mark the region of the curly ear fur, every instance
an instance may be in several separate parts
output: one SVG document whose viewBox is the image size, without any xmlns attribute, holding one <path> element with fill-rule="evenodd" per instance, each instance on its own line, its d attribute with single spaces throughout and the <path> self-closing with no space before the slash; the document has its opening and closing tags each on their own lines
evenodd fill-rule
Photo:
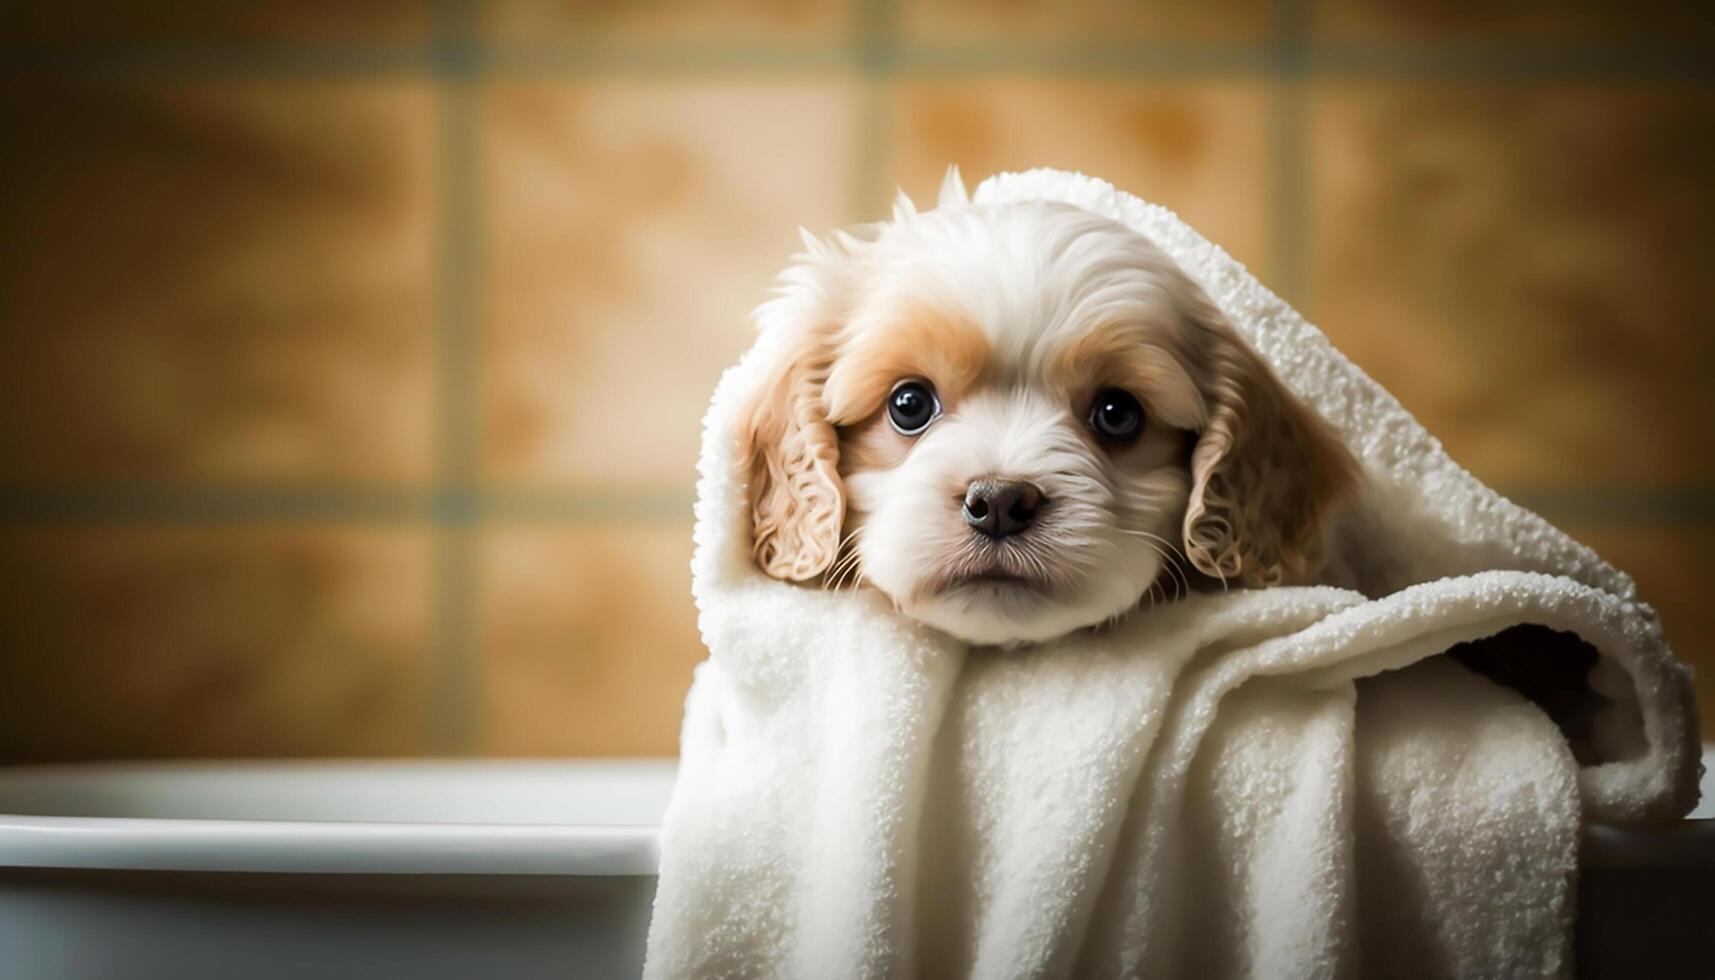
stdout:
<svg viewBox="0 0 1715 980">
<path fill-rule="evenodd" d="M 1304 578 L 1319 556 L 1323 523 L 1329 509 L 1356 489 L 1359 468 L 1347 449 L 1321 417 L 1294 396 L 1210 303 L 1188 317 L 1206 360 L 1200 383 L 1210 414 L 1191 457 L 1192 490 L 1183 528 L 1185 552 L 1194 567 L 1205 575 L 1248 586 L 1266 586 Z"/>
<path fill-rule="evenodd" d="M 806 331 L 803 341 L 789 347 L 761 387 L 741 429 L 740 460 L 748 460 L 748 486 L 753 522 L 753 557 L 764 573 L 781 580 L 806 581 L 823 573 L 836 558 L 845 508 L 844 487 L 838 473 L 838 437 L 823 405 L 822 389 L 831 365 L 831 352 L 819 332 Z"/>
</svg>

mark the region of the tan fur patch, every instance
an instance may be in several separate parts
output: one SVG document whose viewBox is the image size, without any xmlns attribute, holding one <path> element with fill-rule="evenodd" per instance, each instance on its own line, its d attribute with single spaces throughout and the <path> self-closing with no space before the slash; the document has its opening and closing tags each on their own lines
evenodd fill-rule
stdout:
<svg viewBox="0 0 1715 980">
<path fill-rule="evenodd" d="M 857 472 L 890 469 L 901 464 L 909 453 L 913 439 L 896 432 L 888 423 L 884 411 L 878 411 L 857 424 L 841 428 L 839 432 L 840 446 L 839 473 L 844 476 Z"/>
<path fill-rule="evenodd" d="M 1186 368 L 1172 349 L 1181 345 L 1163 332 L 1134 325 L 1110 325 L 1091 329 L 1068 341 L 1046 365 L 1048 383 L 1069 398 L 1085 399 L 1101 388 L 1116 387 L 1129 391 L 1140 400 L 1151 417 L 1179 429 L 1190 431 L 1203 427 L 1208 416 L 1205 400 Z"/>
<path fill-rule="evenodd" d="M 836 425 L 852 425 L 879 411 L 889 391 L 901 379 L 918 376 L 931 382 L 945 406 L 953 403 L 981 384 L 991 370 L 991 347 L 980 329 L 968 319 L 929 308 L 917 308 L 892 317 L 886 325 L 866 331 L 851 341 L 830 373 L 824 392 L 830 421 Z"/>
</svg>

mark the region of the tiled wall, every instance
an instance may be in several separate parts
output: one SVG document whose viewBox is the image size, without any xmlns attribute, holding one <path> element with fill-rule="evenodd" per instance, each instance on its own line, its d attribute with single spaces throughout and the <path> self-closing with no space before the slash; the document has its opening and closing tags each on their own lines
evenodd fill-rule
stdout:
<svg viewBox="0 0 1715 980">
<path fill-rule="evenodd" d="M 688 670 L 701 657 L 687 591 L 690 482 L 701 409 L 718 373 L 747 343 L 747 316 L 805 226 L 816 230 L 878 217 L 895 181 L 926 198 L 949 161 L 971 176 L 1041 164 L 1087 170 L 1176 209 L 1301 306 L 1477 471 L 1635 572 L 1681 652 L 1715 676 L 1715 606 L 1703 597 L 1715 515 L 1715 188 L 1715 10 L 1710 4 L 1312 0 L 1121 3 L 1116 0 L 828 0 L 188 3 L 83 0 L 0 12 L 0 760 L 170 755 L 671 753 Z"/>
</svg>

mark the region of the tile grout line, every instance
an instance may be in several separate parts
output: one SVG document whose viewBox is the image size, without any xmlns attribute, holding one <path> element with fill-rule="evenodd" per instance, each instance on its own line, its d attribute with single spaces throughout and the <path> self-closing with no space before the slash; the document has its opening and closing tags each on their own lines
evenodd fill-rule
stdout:
<svg viewBox="0 0 1715 980">
<path fill-rule="evenodd" d="M 1308 8 L 1304 0 L 1273 0 L 1270 6 L 1269 44 L 1275 65 L 1272 74 L 1273 90 L 1270 97 L 1269 174 L 1270 271 L 1284 300 L 1309 316 L 1306 272 L 1302 255 L 1307 245 L 1306 222 L 1309 148 L 1305 129 L 1307 97 L 1305 63 Z"/>
<path fill-rule="evenodd" d="M 480 252 L 476 134 L 480 109 L 472 45 L 475 0 L 442 0 L 435 5 L 434 69 L 439 103 L 441 236 L 436 331 L 435 417 L 436 481 L 431 500 L 434 542 L 434 569 L 431 602 L 432 641 L 427 712 L 429 750 L 436 755 L 466 755 L 476 749 L 479 666 L 475 650 L 479 602 L 472 527 L 476 510 L 471 490 L 477 457 L 477 376 L 475 328 Z"/>
<path fill-rule="evenodd" d="M 890 113 L 887 80 L 864 75 L 859 81 L 850 168 L 846 227 L 878 221 L 886 212 L 891 195 L 885 176 L 890 149 L 887 138 Z"/>
<path fill-rule="evenodd" d="M 886 176 L 891 149 L 889 138 L 891 119 L 891 77 L 896 60 L 895 13 L 892 0 L 862 0 L 854 7 L 850 42 L 856 58 L 860 89 L 851 166 L 852 189 L 848 206 L 853 224 L 877 220 L 886 213 L 891 194 Z"/>
<path fill-rule="evenodd" d="M 1288 12 L 1288 24 L 1271 23 L 1271 39 L 1261 44 L 1176 42 L 990 42 L 959 44 L 900 42 L 894 29 L 894 0 L 861 0 L 853 21 L 856 44 L 762 43 L 694 44 L 611 40 L 538 44 L 460 39 L 459 47 L 487 75 L 509 77 L 637 73 L 657 75 L 787 71 L 872 70 L 868 54 L 882 52 L 887 75 L 959 76 L 1013 72 L 1068 75 L 1267 76 L 1279 71 L 1280 27 L 1292 27 L 1302 74 L 1315 77 L 1507 82 L 1715 82 L 1709 46 L 1695 42 L 1615 47 L 1585 43 L 1352 42 L 1312 43 L 1295 0 L 1274 0 L 1272 17 Z M 443 76 L 446 39 L 436 37 L 427 43 L 297 42 L 29 46 L 0 42 L 0 76 L 73 73 L 78 75 L 293 78 Z M 439 0 L 449 22 L 459 6 L 481 0 Z"/>
</svg>

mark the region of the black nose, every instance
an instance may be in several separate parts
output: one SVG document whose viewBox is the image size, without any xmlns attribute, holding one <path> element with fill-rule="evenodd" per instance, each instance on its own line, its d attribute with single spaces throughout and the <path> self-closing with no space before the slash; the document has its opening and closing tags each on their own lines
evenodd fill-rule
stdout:
<svg viewBox="0 0 1715 980">
<path fill-rule="evenodd" d="M 980 533 L 996 539 L 1020 533 L 1029 527 L 1042 501 L 1041 491 L 1028 482 L 985 479 L 970 484 L 964 499 L 962 514 L 967 524 Z"/>
</svg>

